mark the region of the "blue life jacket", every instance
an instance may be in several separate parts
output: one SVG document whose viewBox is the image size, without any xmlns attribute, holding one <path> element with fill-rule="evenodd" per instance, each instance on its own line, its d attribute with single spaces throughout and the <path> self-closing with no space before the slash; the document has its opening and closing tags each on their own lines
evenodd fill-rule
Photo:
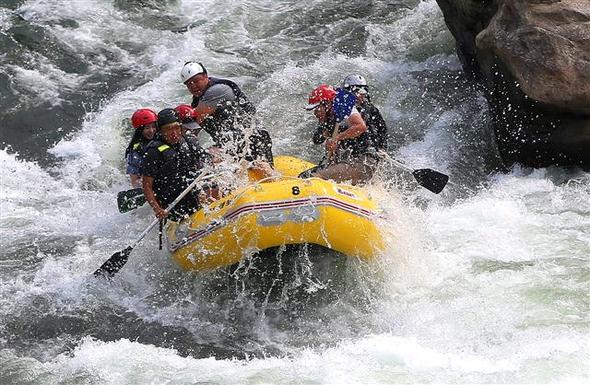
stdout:
<svg viewBox="0 0 590 385">
<path fill-rule="evenodd" d="M 335 129 L 336 122 L 340 124 L 339 133 L 344 131 L 349 128 L 341 124 L 344 120 L 350 116 L 355 107 L 357 98 L 355 94 L 342 88 L 338 88 L 336 96 L 333 103 L 333 119 L 331 123 Z M 368 131 L 359 135 L 358 137 L 346 139 L 341 141 L 339 147 L 339 153 L 342 159 L 351 158 L 349 157 L 355 158 L 370 152 L 370 142 Z M 329 131 L 333 134 L 333 128 Z"/>
<path fill-rule="evenodd" d="M 336 122 L 340 123 L 351 114 L 352 110 L 355 106 L 356 100 L 356 95 L 353 93 L 342 88 L 337 88 L 337 93 L 333 102 L 333 107 L 334 115 Z"/>
</svg>

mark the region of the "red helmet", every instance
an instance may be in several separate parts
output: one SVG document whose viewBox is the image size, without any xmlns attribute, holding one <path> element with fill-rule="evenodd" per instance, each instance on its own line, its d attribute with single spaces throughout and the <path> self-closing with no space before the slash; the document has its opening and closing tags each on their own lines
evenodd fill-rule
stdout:
<svg viewBox="0 0 590 385">
<path fill-rule="evenodd" d="M 182 104 L 175 107 L 175 109 L 179 116 L 181 122 L 183 123 L 190 122 L 194 121 L 194 113 L 193 108 L 189 105 L 186 104 Z"/>
<path fill-rule="evenodd" d="M 333 87 L 325 84 L 321 84 L 321 85 L 315 88 L 310 94 L 308 100 L 308 104 L 306 107 L 307 110 L 312 110 L 319 106 L 323 102 L 328 102 L 334 100 L 335 96 L 336 96 L 336 92 Z"/>
<path fill-rule="evenodd" d="M 157 114 L 153 110 L 145 108 L 141 108 L 134 112 L 131 118 L 132 125 L 135 129 L 139 129 L 148 124 L 157 122 Z"/>
</svg>

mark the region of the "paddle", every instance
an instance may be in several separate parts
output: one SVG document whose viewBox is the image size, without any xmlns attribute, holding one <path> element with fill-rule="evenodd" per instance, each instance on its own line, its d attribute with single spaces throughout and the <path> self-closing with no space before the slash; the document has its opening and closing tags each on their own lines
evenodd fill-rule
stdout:
<svg viewBox="0 0 590 385">
<path fill-rule="evenodd" d="M 392 158 L 390 158 L 391 162 L 399 167 L 407 171 L 411 172 L 418 184 L 432 192 L 436 194 L 440 193 L 444 188 L 449 180 L 449 176 L 434 170 L 426 168 L 424 169 L 417 169 L 415 170 Z"/>
<path fill-rule="evenodd" d="M 340 124 L 338 123 L 336 123 L 334 129 L 332 133 L 331 139 L 336 142 L 336 138 L 339 133 Z M 331 162 L 336 160 L 336 154 L 338 150 L 337 148 L 336 150 L 328 152 L 327 157 L 328 162 Z"/>
<path fill-rule="evenodd" d="M 151 230 L 160 221 L 157 217 L 138 237 L 133 243 L 122 250 L 115 253 L 93 273 L 95 277 L 112 278 L 127 262 L 131 252 Z M 196 186 L 198 182 L 213 178 L 218 173 L 205 176 L 206 171 L 198 176 L 166 209 L 167 212 L 174 208 L 182 198 L 183 198 Z"/>
<path fill-rule="evenodd" d="M 132 210 L 143 205 L 146 201 L 142 188 L 137 188 L 124 191 L 120 191 L 117 196 L 117 200 L 118 208 L 120 213 L 124 213 Z"/>
</svg>

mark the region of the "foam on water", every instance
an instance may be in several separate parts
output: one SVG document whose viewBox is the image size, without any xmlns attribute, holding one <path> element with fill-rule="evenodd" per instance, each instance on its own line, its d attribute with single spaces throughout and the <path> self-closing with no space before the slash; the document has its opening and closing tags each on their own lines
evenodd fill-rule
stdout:
<svg viewBox="0 0 590 385">
<path fill-rule="evenodd" d="M 375 313 L 385 323 L 392 320 L 396 334 L 418 336 L 421 343 L 449 353 L 472 351 L 495 362 L 510 357 L 513 368 L 510 382 L 530 375 L 545 382 L 558 372 L 559 364 L 553 365 L 544 373 L 534 373 L 537 364 L 558 354 L 566 367 L 561 374 L 568 378 L 567 373 L 582 375 L 573 362 L 590 354 L 585 342 L 587 333 L 587 281 L 590 240 L 586 229 L 590 228 L 589 186 L 587 174 L 582 174 L 577 182 L 563 186 L 547 179 L 553 177 L 546 171 L 538 171 L 526 176 L 517 170 L 513 174 L 496 177 L 494 184 L 477 195 L 449 207 L 434 205 L 427 210 L 424 225 L 436 242 L 425 248 L 427 258 L 419 260 L 428 264 L 429 275 L 439 278 L 422 281 L 422 286 L 407 292 L 390 291 L 391 301 L 383 301 L 381 310 Z M 567 209 L 563 207 L 563 196 L 568 196 Z M 497 382 L 500 377 L 487 380 Z M 558 375 L 553 380 L 563 379 Z M 571 339 L 572 344 L 564 344 Z"/>
<path fill-rule="evenodd" d="M 184 34 L 137 26 L 126 12 L 106 2 L 28 1 L 18 9 L 26 19 L 49 24 L 53 35 L 82 55 L 98 54 L 88 64 L 92 71 L 106 73 L 120 66 L 138 66 L 145 81 L 136 87 L 119 91 L 86 116 L 80 128 L 49 149 L 59 160 L 58 166 L 45 169 L 6 150 L 0 151 L 1 215 L 3 272 L 0 288 L 3 345 L 9 347 L 0 354 L 0 383 L 75 381 L 81 383 L 240 383 L 547 382 L 583 383 L 588 379 L 588 257 L 590 253 L 590 183 L 587 173 L 564 175 L 556 170 L 513 170 L 505 175 L 488 175 L 494 155 L 487 134 L 474 126 L 485 120 L 486 109 L 479 94 L 456 95 L 456 75 L 459 65 L 450 50 L 451 41 L 435 1 L 420 1 L 414 9 L 390 11 L 365 23 L 366 47 L 362 54 L 343 53 L 339 43 L 284 23 L 284 13 L 318 24 L 321 33 L 332 37 L 359 21 L 352 16 L 328 22 L 325 30 L 315 18 L 325 1 L 293 2 L 177 2 L 164 10 L 143 10 L 148 17 L 169 14 L 174 23 L 192 24 Z M 468 194 L 451 185 L 438 197 L 418 187 L 409 175 L 388 166 L 370 192 L 384 210 L 383 228 L 388 249 L 373 265 L 348 261 L 338 282 L 344 289 L 326 303 L 308 303 L 301 309 L 285 301 L 256 303 L 248 290 L 229 289 L 216 273 L 193 275 L 180 272 L 157 246 L 156 236 L 145 240 L 112 283 L 90 281 L 85 278 L 113 253 L 131 242 L 153 216 L 148 206 L 125 216 L 118 213 L 114 199 L 116 192 L 129 187 L 121 156 L 131 133 L 127 119 L 135 109 L 148 106 L 157 110 L 191 100 L 178 78 L 179 67 L 188 59 L 203 60 L 211 73 L 236 79 L 258 105 L 261 122 L 272 132 L 275 153 L 320 160 L 322 148 L 309 146 L 314 118 L 303 110 L 308 92 L 319 83 L 339 84 L 344 74 L 358 72 L 368 77 L 373 98 L 388 122 L 393 139 L 390 153 L 413 168 L 431 167 L 451 175 L 454 181 L 466 179 L 476 191 Z M 14 66 L 20 86 L 42 82 L 39 100 L 62 102 L 52 91 L 56 86 L 73 88 L 88 78 L 43 66 L 41 72 Z M 299 277 L 304 288 L 321 293 L 324 282 Z M 65 17 L 76 21 L 80 27 L 71 29 L 52 22 Z M 429 77 L 441 75 L 441 82 L 431 87 L 425 85 Z M 211 349 L 218 358 L 206 358 L 200 347 Z M 72 326 L 63 330 L 53 326 L 54 319 Z M 0 8 L 0 22 L 9 17 Z M 118 56 L 111 64 L 107 51 Z"/>
<path fill-rule="evenodd" d="M 386 334 L 368 336 L 320 351 L 306 350 L 296 352 L 289 357 L 241 360 L 218 360 L 214 358 L 198 359 L 178 356 L 174 350 L 166 349 L 124 340 L 106 343 L 87 338 L 70 354 L 62 355 L 51 361 L 43 364 L 31 362 L 27 365 L 28 377 L 62 379 L 77 378 L 83 383 L 119 384 L 124 383 L 161 383 L 178 384 L 211 383 L 237 384 L 242 383 L 294 383 L 319 381 L 326 384 L 361 383 L 429 382 L 434 380 L 442 382 L 473 381 L 476 377 L 488 382 L 505 382 L 507 377 L 513 378 L 515 382 L 526 381 L 529 374 L 521 368 L 523 363 L 540 355 L 531 351 L 519 360 L 504 357 L 490 358 L 476 352 L 449 353 L 425 346 L 411 337 L 398 337 Z M 542 372 L 531 378 L 540 382 L 564 382 L 578 384 L 584 383 L 576 377 L 584 373 L 578 368 L 569 368 L 570 375 L 554 377 L 555 368 L 550 365 Z M 551 345 L 553 353 L 575 354 L 581 348 L 579 344 Z M 11 361 L 6 355 L 3 361 Z"/>
<path fill-rule="evenodd" d="M 450 55 L 452 48 L 451 41 L 440 10 L 436 2 L 432 1 L 419 1 L 416 7 L 406 10 L 388 23 L 370 24 L 366 27 L 370 36 L 367 43 L 367 51 L 372 55 L 388 62 L 395 62 L 402 58 L 425 60 L 435 53 L 439 53 L 442 46 Z M 424 43 L 420 45 L 416 45 L 417 40 Z M 433 49 L 428 49 L 429 45 Z"/>
</svg>

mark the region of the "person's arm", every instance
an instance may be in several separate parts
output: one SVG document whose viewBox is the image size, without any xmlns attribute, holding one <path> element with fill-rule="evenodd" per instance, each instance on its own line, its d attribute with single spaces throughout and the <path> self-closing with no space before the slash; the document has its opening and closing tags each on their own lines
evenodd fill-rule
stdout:
<svg viewBox="0 0 590 385">
<path fill-rule="evenodd" d="M 347 119 L 348 128 L 345 131 L 341 132 L 326 140 L 326 150 L 330 153 L 334 152 L 338 147 L 338 142 L 347 139 L 355 138 L 359 136 L 363 133 L 367 131 L 367 127 L 360 113 L 352 113 Z"/>
<path fill-rule="evenodd" d="M 157 199 L 153 190 L 153 184 L 154 178 L 149 176 L 144 175 L 142 179 L 142 183 L 143 187 L 144 195 L 146 199 L 154 211 L 157 218 L 162 219 L 166 218 L 168 216 L 168 212 L 163 208 L 161 206 Z"/>
<path fill-rule="evenodd" d="M 212 163 L 215 164 L 221 163 L 223 160 L 223 154 L 221 148 L 215 146 L 211 146 L 206 150 L 209 155 L 210 155 Z"/>
<path fill-rule="evenodd" d="M 193 108 L 193 116 L 200 126 L 203 120 L 214 113 L 217 107 L 224 103 L 236 101 L 236 97 L 231 87 L 221 84 L 218 84 L 208 87 L 200 98 L 197 106 Z"/>
<path fill-rule="evenodd" d="M 348 127 L 346 130 L 337 134 L 334 139 L 337 141 L 341 141 L 347 139 L 355 138 L 367 131 L 367 127 L 360 113 L 354 113 L 347 119 Z"/>
<path fill-rule="evenodd" d="M 135 174 L 130 174 L 130 180 L 132 187 L 137 188 L 143 187 L 142 186 L 142 179 L 141 175 Z"/>
<path fill-rule="evenodd" d="M 198 124 L 201 125 L 204 119 L 214 113 L 216 108 L 214 106 L 206 105 L 202 103 L 199 103 L 193 110 L 193 117 Z"/>
</svg>

